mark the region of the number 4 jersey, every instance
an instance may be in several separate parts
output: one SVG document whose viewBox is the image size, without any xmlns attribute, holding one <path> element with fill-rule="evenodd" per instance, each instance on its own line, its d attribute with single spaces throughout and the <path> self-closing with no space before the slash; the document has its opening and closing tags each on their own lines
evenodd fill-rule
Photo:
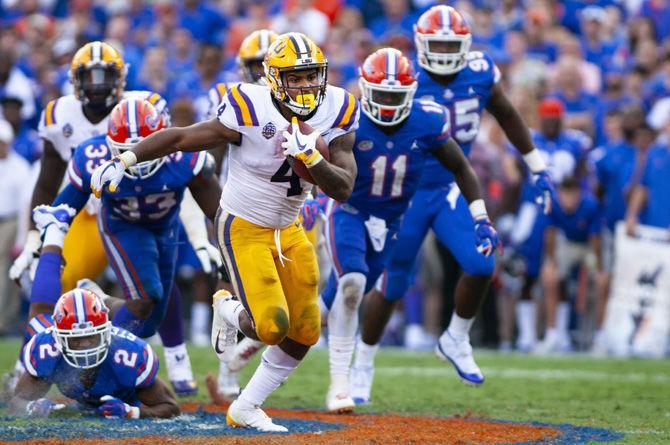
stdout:
<svg viewBox="0 0 670 445">
<path fill-rule="evenodd" d="M 66 362 L 57 346 L 52 327 L 37 334 L 24 346 L 22 360 L 27 372 L 34 377 L 46 380 L 51 384 L 55 384 L 64 396 L 73 399 L 86 406 L 93 407 L 100 405 L 100 396 L 111 395 L 135 406 L 139 406 L 136 389 L 149 387 L 154 381 L 159 367 L 159 359 L 148 344 L 127 331 L 112 326 L 111 342 L 107 356 L 103 362 L 95 369 L 95 377 L 91 386 L 85 386 L 80 378 L 85 370 L 72 367 Z"/>
<path fill-rule="evenodd" d="M 500 80 L 500 73 L 490 56 L 483 52 L 473 51 L 467 55 L 468 63 L 462 70 L 455 74 L 453 80 L 445 86 L 433 79 L 427 71 L 421 70 L 418 80 L 419 85 L 415 96 L 421 99 L 431 100 L 445 106 L 449 110 L 451 121 L 451 135 L 461 147 L 467 156 L 474 141 L 479 131 L 480 115 L 484 109 L 492 93 L 493 86 Z M 433 188 L 447 185 L 454 180 L 454 176 L 435 159 L 428 159 L 419 188 Z"/>
<path fill-rule="evenodd" d="M 281 144 L 284 140 L 282 134 L 290 125 L 280 112 L 272 97 L 270 87 L 247 84 L 239 84 L 230 88 L 217 109 L 217 118 L 224 126 L 241 134 L 240 146 L 231 145 L 229 152 L 229 170 L 221 201 L 221 207 L 224 211 L 257 225 L 268 228 L 284 228 L 296 219 L 300 208 L 312 186 L 294 173 L 286 160 Z M 320 133 L 327 143 L 340 136 L 355 131 L 358 126 L 359 104 L 352 94 L 338 87 L 328 86 L 323 101 L 311 117 L 305 122 Z"/>
<path fill-rule="evenodd" d="M 205 164 L 207 153 L 203 151 L 198 153 L 177 152 L 165 158 L 165 162 L 153 175 L 141 179 L 127 174 L 122 180 L 117 191 L 112 193 L 105 189 L 101 197 L 103 214 L 106 218 L 120 219 L 133 223 L 140 223 L 147 227 L 165 227 L 175 222 L 178 217 L 178 211 L 186 186 L 202 169 Z M 68 166 L 68 175 L 71 185 L 83 194 L 90 195 L 90 181 L 93 171 L 100 165 L 112 157 L 111 151 L 106 143 L 104 134 L 85 141 L 78 146 Z M 78 203 L 66 202 L 75 208 L 79 208 Z"/>
</svg>

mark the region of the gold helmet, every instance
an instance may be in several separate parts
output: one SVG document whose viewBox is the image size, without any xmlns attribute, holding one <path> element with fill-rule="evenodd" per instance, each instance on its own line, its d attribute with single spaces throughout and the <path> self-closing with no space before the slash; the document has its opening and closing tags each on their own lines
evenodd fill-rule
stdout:
<svg viewBox="0 0 670 445">
<path fill-rule="evenodd" d="M 241 44 L 237 59 L 237 61 L 244 82 L 259 84 L 264 84 L 262 63 L 269 47 L 277 38 L 278 34 L 273 31 L 265 29 L 255 31 L 246 37 Z"/>
<path fill-rule="evenodd" d="M 118 103 L 125 88 L 127 68 L 119 52 L 113 47 L 107 43 L 99 41 L 94 41 L 86 44 L 77 51 L 74 55 L 69 73 L 70 80 L 74 87 L 76 97 L 85 105 L 98 109 L 110 109 Z"/>
<path fill-rule="evenodd" d="M 319 47 L 310 39 L 302 33 L 292 32 L 278 36 L 270 46 L 265 56 L 264 65 L 266 80 L 276 100 L 282 103 L 298 115 L 306 115 L 316 109 L 321 103 L 325 95 L 327 80 L 327 69 L 328 63 Z M 288 85 L 285 78 L 287 73 L 304 70 L 316 70 L 316 79 L 317 83 L 310 86 L 300 86 L 292 87 Z M 289 91 L 297 93 L 295 99 L 290 96 Z"/>
</svg>

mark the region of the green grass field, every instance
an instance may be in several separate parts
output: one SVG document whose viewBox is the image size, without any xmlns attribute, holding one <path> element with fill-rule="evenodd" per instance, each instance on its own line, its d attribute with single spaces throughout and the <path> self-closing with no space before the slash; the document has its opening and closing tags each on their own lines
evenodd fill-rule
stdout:
<svg viewBox="0 0 670 445">
<path fill-rule="evenodd" d="M 481 388 L 470 388 L 460 382 L 450 366 L 437 360 L 431 353 L 416 353 L 390 349 L 379 353 L 373 393 L 374 403 L 360 411 L 377 413 L 394 412 L 443 416 L 466 415 L 506 420 L 551 422 L 609 428 L 625 434 L 624 444 L 670 444 L 670 361 L 594 359 L 580 356 L 558 357 L 541 357 L 478 351 L 476 357 L 488 380 Z M 267 405 L 276 407 L 322 409 L 328 382 L 327 352 L 314 349 L 287 383 L 268 399 Z M 216 374 L 219 361 L 208 348 L 190 348 L 194 371 L 200 380 L 201 392 L 195 400 L 208 401 L 203 379 L 208 372 Z M 18 341 L 0 340 L 0 371 L 10 370 L 15 360 Z M 244 373 L 243 381 L 249 378 L 258 359 Z M 165 379 L 165 371 L 161 368 L 160 374 Z"/>
</svg>

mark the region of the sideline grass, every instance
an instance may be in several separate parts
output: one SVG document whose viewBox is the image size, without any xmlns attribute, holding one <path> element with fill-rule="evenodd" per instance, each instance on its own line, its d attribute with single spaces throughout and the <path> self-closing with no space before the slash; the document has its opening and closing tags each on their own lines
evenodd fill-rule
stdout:
<svg viewBox="0 0 670 445">
<path fill-rule="evenodd" d="M 361 412 L 385 413 L 390 412 L 443 416 L 464 415 L 508 420 L 565 423 L 614 429 L 626 435 L 621 444 L 670 444 L 670 361 L 594 359 L 582 356 L 542 357 L 484 351 L 477 351 L 476 356 L 488 380 L 481 388 L 470 388 L 460 383 L 451 367 L 439 361 L 430 353 L 417 353 L 388 349 L 378 355 L 372 405 L 362 408 Z M 328 382 L 327 352 L 315 349 L 283 387 L 270 397 L 267 404 L 275 407 L 322 409 Z M 217 373 L 218 361 L 210 348 L 189 348 L 194 369 L 200 382 L 201 394 L 189 400 L 207 402 L 204 380 L 206 373 Z M 12 369 L 19 341 L 0 340 L 0 373 Z M 259 357 L 243 373 L 243 381 L 249 379 Z M 160 375 L 165 379 L 165 369 L 161 366 Z"/>
</svg>

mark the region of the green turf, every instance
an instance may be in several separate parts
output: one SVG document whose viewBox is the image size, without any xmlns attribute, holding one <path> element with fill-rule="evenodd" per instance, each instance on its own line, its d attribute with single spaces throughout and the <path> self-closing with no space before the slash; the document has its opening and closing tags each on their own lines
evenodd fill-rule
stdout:
<svg viewBox="0 0 670 445">
<path fill-rule="evenodd" d="M 536 421 L 610 428 L 625 434 L 623 444 L 670 444 L 670 361 L 592 359 L 580 356 L 550 358 L 482 351 L 475 354 L 488 379 L 481 388 L 471 388 L 461 384 L 450 366 L 439 361 L 431 353 L 412 353 L 399 350 L 384 350 L 378 355 L 376 376 L 373 391 L 374 404 L 360 410 L 367 412 L 394 412 L 446 416 L 469 414 L 473 416 L 521 421 Z M 267 405 L 278 407 L 322 409 L 328 382 L 327 352 L 314 349 L 285 385 L 269 398 Z M 206 401 L 203 379 L 207 372 L 216 373 L 219 362 L 209 348 L 190 348 L 191 358 L 203 390 L 196 399 Z M 10 370 L 15 359 L 17 341 L 0 340 L 0 370 Z M 243 382 L 248 379 L 257 361 L 243 373 Z M 164 368 L 159 373 L 165 378 Z"/>
</svg>

